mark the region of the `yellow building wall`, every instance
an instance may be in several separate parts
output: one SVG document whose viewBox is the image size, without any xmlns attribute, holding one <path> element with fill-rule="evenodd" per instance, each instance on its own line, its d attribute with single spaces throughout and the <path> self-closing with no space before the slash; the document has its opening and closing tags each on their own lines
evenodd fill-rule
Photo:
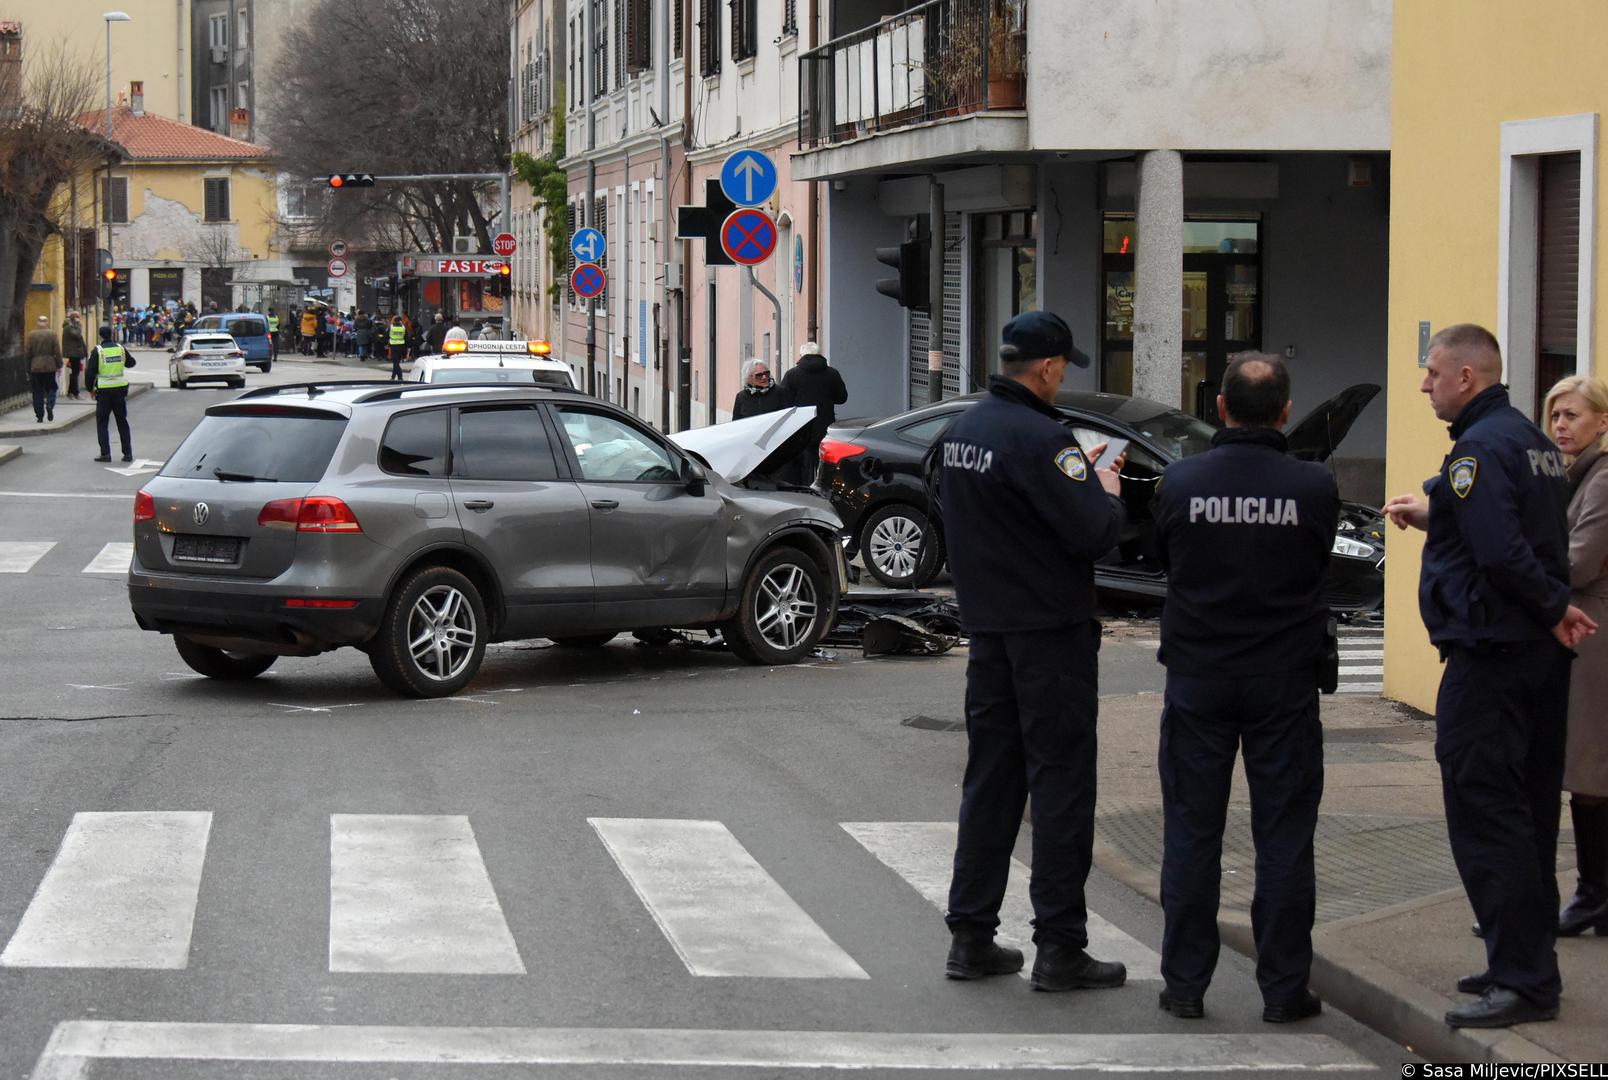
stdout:
<svg viewBox="0 0 1608 1080">
<path fill-rule="evenodd" d="M 130 21 L 115 23 L 111 26 L 112 100 L 126 99 L 130 82 L 143 80 L 146 111 L 189 123 L 192 65 L 190 0 L 109 0 L 101 6 L 82 0 L 0 0 L 0 20 L 19 20 L 23 25 L 24 59 L 65 42 L 75 58 L 92 66 L 98 82 L 92 109 L 103 107 L 107 32 L 102 13 L 118 9 L 131 16 Z"/>
<path fill-rule="evenodd" d="M 1608 4 L 1598 0 L 1398 0 L 1394 7 L 1387 485 L 1388 495 L 1420 491 L 1422 482 L 1439 468 L 1451 444 L 1445 426 L 1436 420 L 1419 388 L 1418 323 L 1427 320 L 1435 330 L 1465 320 L 1497 330 L 1501 123 L 1509 121 L 1607 111 Z M 1442 671 L 1418 616 L 1417 592 L 1423 533 L 1390 531 L 1387 545 L 1385 695 L 1431 712 Z M 1602 342 L 1608 299 L 1608 240 L 1602 234 L 1599 208 L 1594 339 Z M 1601 154 L 1582 168 L 1595 168 L 1599 194 L 1608 191 Z M 1592 367 L 1599 376 L 1605 372 L 1599 350 Z"/>
<path fill-rule="evenodd" d="M 257 259 L 269 258 L 273 251 L 272 243 L 276 221 L 276 174 L 264 164 L 135 163 L 117 168 L 114 175 L 128 177 L 129 221 L 134 223 L 145 211 L 148 200 L 156 198 L 183 204 L 199 222 L 205 211 L 205 179 L 218 176 L 226 169 L 230 179 L 230 224 L 237 226 L 239 244 Z M 158 250 L 155 257 L 179 262 L 195 261 L 194 253 L 183 250 L 182 243 L 176 240 L 174 247 Z"/>
</svg>

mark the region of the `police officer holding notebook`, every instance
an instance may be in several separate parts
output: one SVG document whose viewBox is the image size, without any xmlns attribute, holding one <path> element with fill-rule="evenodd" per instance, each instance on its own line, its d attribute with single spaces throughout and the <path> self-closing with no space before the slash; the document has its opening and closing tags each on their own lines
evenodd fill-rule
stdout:
<svg viewBox="0 0 1608 1080">
<path fill-rule="evenodd" d="M 1289 375 L 1281 358 L 1252 352 L 1230 362 L 1216 403 L 1226 426 L 1215 434 L 1211 451 L 1168 465 L 1154 502 L 1159 555 L 1168 572 L 1168 592 L 1162 616 L 1160 659 L 1168 670 L 1158 758 L 1164 803 L 1162 1008 L 1180 1018 L 1199 1018 L 1220 948 L 1217 927 L 1222 840 L 1236 753 L 1243 746 L 1256 848 L 1255 896 L 1252 911 L 1265 1022 L 1288 1022 L 1316 1015 L 1321 1003 L 1308 989 L 1315 904 L 1313 840 L 1323 783 L 1322 739 L 1318 703 L 1319 665 L 1325 651 L 1328 612 L 1319 601 L 1320 583 L 1334 541 L 1340 505 L 1335 480 L 1323 466 L 1289 457 L 1283 433 L 1291 408 Z"/>
<path fill-rule="evenodd" d="M 1030 985 L 1048 991 L 1121 986 L 1125 967 L 1089 957 L 1084 887 L 1091 863 L 1096 781 L 1097 657 L 1101 630 L 1095 619 L 1094 561 L 1116 544 L 1124 518 L 1116 464 L 1096 470 L 1100 447 L 1084 453 L 1052 407 L 1068 362 L 1088 363 L 1074 356 L 1071 332 L 1063 320 L 1046 312 L 1017 316 L 1004 327 L 1000 375 L 990 378 L 987 396 L 953 423 L 938 447 L 944 527 L 962 622 L 970 636 L 966 699 L 968 751 L 947 920 L 953 936 L 945 974 L 955 980 L 1014 973 L 1024 965 L 1023 953 L 994 942 L 1012 854 L 1028 794 L 1032 793 L 1032 898 L 1037 955 Z"/>
</svg>

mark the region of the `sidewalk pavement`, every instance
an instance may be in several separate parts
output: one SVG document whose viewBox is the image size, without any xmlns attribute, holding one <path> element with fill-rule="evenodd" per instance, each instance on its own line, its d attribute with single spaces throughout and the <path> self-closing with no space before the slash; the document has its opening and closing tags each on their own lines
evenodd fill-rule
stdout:
<svg viewBox="0 0 1608 1080">
<path fill-rule="evenodd" d="M 20 407 L 0 415 L 0 439 L 24 438 L 62 431 L 93 419 L 95 412 L 95 403 L 86 390 L 77 401 L 59 393 L 54 410 L 54 419 L 40 423 L 36 422 L 31 403 L 25 403 Z M 148 381 L 137 381 L 131 370 L 129 393 L 131 399 L 152 389 L 152 383 Z M 9 460 L 0 456 L 0 461 Z"/>
<path fill-rule="evenodd" d="M 1469 999 L 1455 993 L 1456 978 L 1485 969 L 1483 944 L 1469 932 L 1473 918 L 1450 857 L 1433 746 L 1433 719 L 1406 707 L 1374 697 L 1339 695 L 1322 698 L 1326 777 L 1316 841 L 1318 887 L 1312 987 L 1325 1001 L 1433 1061 L 1602 1061 L 1608 1054 L 1608 938 L 1586 936 L 1557 942 L 1565 992 L 1558 1021 L 1484 1032 L 1451 1029 L 1441 1020 L 1446 1010 Z M 1095 861 L 1101 869 L 1158 903 L 1163 818 L 1156 762 L 1162 695 L 1153 693 L 1101 699 L 1099 792 Z M 1237 767 L 1224 844 L 1220 929 L 1224 945 L 1254 956 L 1248 913 L 1255 873 L 1244 770 Z M 1575 891 L 1573 833 L 1566 827 L 1559 842 L 1560 890 L 1566 898 Z"/>
</svg>

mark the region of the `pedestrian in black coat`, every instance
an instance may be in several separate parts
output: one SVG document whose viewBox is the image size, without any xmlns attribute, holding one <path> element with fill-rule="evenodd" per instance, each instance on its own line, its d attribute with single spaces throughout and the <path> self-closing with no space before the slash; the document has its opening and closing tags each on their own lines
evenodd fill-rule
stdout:
<svg viewBox="0 0 1608 1080">
<path fill-rule="evenodd" d="M 835 406 L 847 402 L 847 390 L 841 375 L 829 366 L 817 343 L 808 342 L 801 347 L 798 361 L 782 380 L 781 389 L 790 405 L 798 407 L 811 406 L 816 407 L 816 417 L 808 429 L 808 443 L 798 462 L 799 482 L 807 484 L 814 475 L 821 441 L 835 418 Z"/>
<path fill-rule="evenodd" d="M 744 363 L 742 371 L 742 387 L 736 396 L 732 409 L 732 420 L 739 420 L 781 410 L 790 406 L 787 392 L 776 385 L 769 370 L 769 366 L 764 360 L 751 359 Z"/>
</svg>

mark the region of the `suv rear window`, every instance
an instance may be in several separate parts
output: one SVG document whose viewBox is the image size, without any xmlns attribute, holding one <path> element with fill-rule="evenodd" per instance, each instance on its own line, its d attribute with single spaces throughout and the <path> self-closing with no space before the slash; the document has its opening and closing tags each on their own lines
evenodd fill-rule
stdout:
<svg viewBox="0 0 1608 1080">
<path fill-rule="evenodd" d="M 239 319 L 227 323 L 227 330 L 234 337 L 260 337 L 267 335 L 267 325 L 265 321 L 258 319 Z"/>
<path fill-rule="evenodd" d="M 345 428 L 347 419 L 335 414 L 253 412 L 206 415 L 167 462 L 160 474 L 165 477 L 213 479 L 217 472 L 292 483 L 313 483 L 322 478 Z"/>
</svg>

